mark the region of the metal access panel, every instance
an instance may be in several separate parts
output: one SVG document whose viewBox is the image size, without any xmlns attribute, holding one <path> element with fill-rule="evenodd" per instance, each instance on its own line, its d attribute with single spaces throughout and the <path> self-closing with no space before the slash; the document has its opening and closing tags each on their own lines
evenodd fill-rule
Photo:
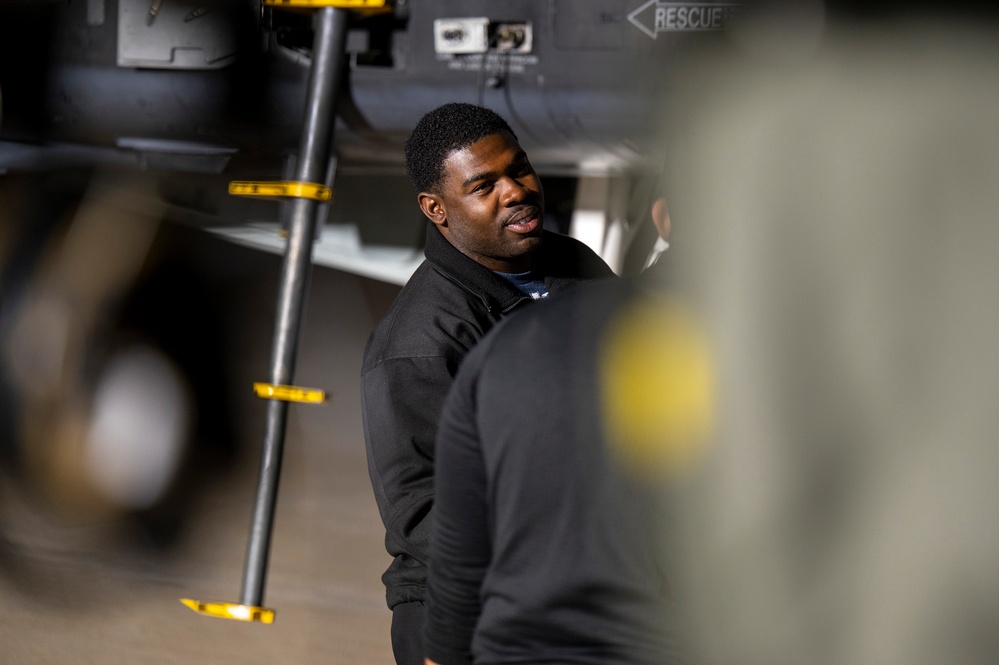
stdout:
<svg viewBox="0 0 999 665">
<path fill-rule="evenodd" d="M 483 54 L 488 52 L 505 53 L 531 53 L 533 42 L 532 24 L 528 21 L 493 21 L 486 17 L 439 18 L 434 21 L 434 49 L 436 54 Z"/>
<path fill-rule="evenodd" d="M 117 64 L 122 67 L 195 70 L 218 69 L 232 63 L 236 59 L 237 39 L 225 3 L 214 0 L 118 0 L 118 31 Z"/>
</svg>

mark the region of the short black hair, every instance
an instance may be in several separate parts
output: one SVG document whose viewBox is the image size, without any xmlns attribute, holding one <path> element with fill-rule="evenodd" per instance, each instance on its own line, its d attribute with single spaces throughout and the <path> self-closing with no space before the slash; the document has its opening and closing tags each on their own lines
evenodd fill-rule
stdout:
<svg viewBox="0 0 999 665">
<path fill-rule="evenodd" d="M 417 192 L 438 192 L 444 177 L 444 162 L 452 152 L 462 149 L 487 136 L 505 131 L 516 139 L 516 135 L 504 119 L 492 110 L 467 103 L 452 102 L 443 105 L 429 112 L 422 117 L 405 143 L 406 171 Z"/>
</svg>

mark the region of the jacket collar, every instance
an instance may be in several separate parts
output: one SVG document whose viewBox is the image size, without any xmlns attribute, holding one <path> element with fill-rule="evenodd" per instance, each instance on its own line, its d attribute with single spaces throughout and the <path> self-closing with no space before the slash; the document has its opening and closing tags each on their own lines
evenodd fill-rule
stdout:
<svg viewBox="0 0 999 665">
<path fill-rule="evenodd" d="M 504 313 L 527 297 L 506 280 L 467 256 L 451 244 L 440 232 L 433 223 L 428 221 L 426 235 L 425 257 L 438 272 L 480 298 L 490 312 Z"/>
</svg>

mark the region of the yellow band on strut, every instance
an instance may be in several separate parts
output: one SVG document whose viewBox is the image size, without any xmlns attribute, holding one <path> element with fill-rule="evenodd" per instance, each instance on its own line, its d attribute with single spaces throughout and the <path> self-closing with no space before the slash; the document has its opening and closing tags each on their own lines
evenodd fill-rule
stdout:
<svg viewBox="0 0 999 665">
<path fill-rule="evenodd" d="M 323 202 L 330 201 L 333 195 L 332 190 L 324 185 L 318 183 L 294 181 L 231 181 L 228 188 L 229 194 L 240 196 L 282 198 L 287 197 L 312 199 Z"/>
<path fill-rule="evenodd" d="M 363 13 L 371 14 L 392 12 L 394 4 L 389 0 L 264 0 L 263 5 L 278 8 L 321 8 L 330 7 L 354 10 Z"/>
<path fill-rule="evenodd" d="M 325 401 L 326 396 L 324 390 L 284 385 L 256 382 L 253 386 L 255 394 L 262 398 L 307 403 L 321 403 Z"/>
</svg>

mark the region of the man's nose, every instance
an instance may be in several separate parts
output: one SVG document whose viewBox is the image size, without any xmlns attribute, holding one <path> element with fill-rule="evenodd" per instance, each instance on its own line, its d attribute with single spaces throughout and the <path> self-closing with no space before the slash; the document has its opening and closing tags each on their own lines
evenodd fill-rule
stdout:
<svg viewBox="0 0 999 665">
<path fill-rule="evenodd" d="M 501 193 L 501 203 L 505 206 L 509 206 L 519 204 L 528 196 L 529 188 L 524 184 L 513 178 L 505 177 L 500 179 Z"/>
</svg>

